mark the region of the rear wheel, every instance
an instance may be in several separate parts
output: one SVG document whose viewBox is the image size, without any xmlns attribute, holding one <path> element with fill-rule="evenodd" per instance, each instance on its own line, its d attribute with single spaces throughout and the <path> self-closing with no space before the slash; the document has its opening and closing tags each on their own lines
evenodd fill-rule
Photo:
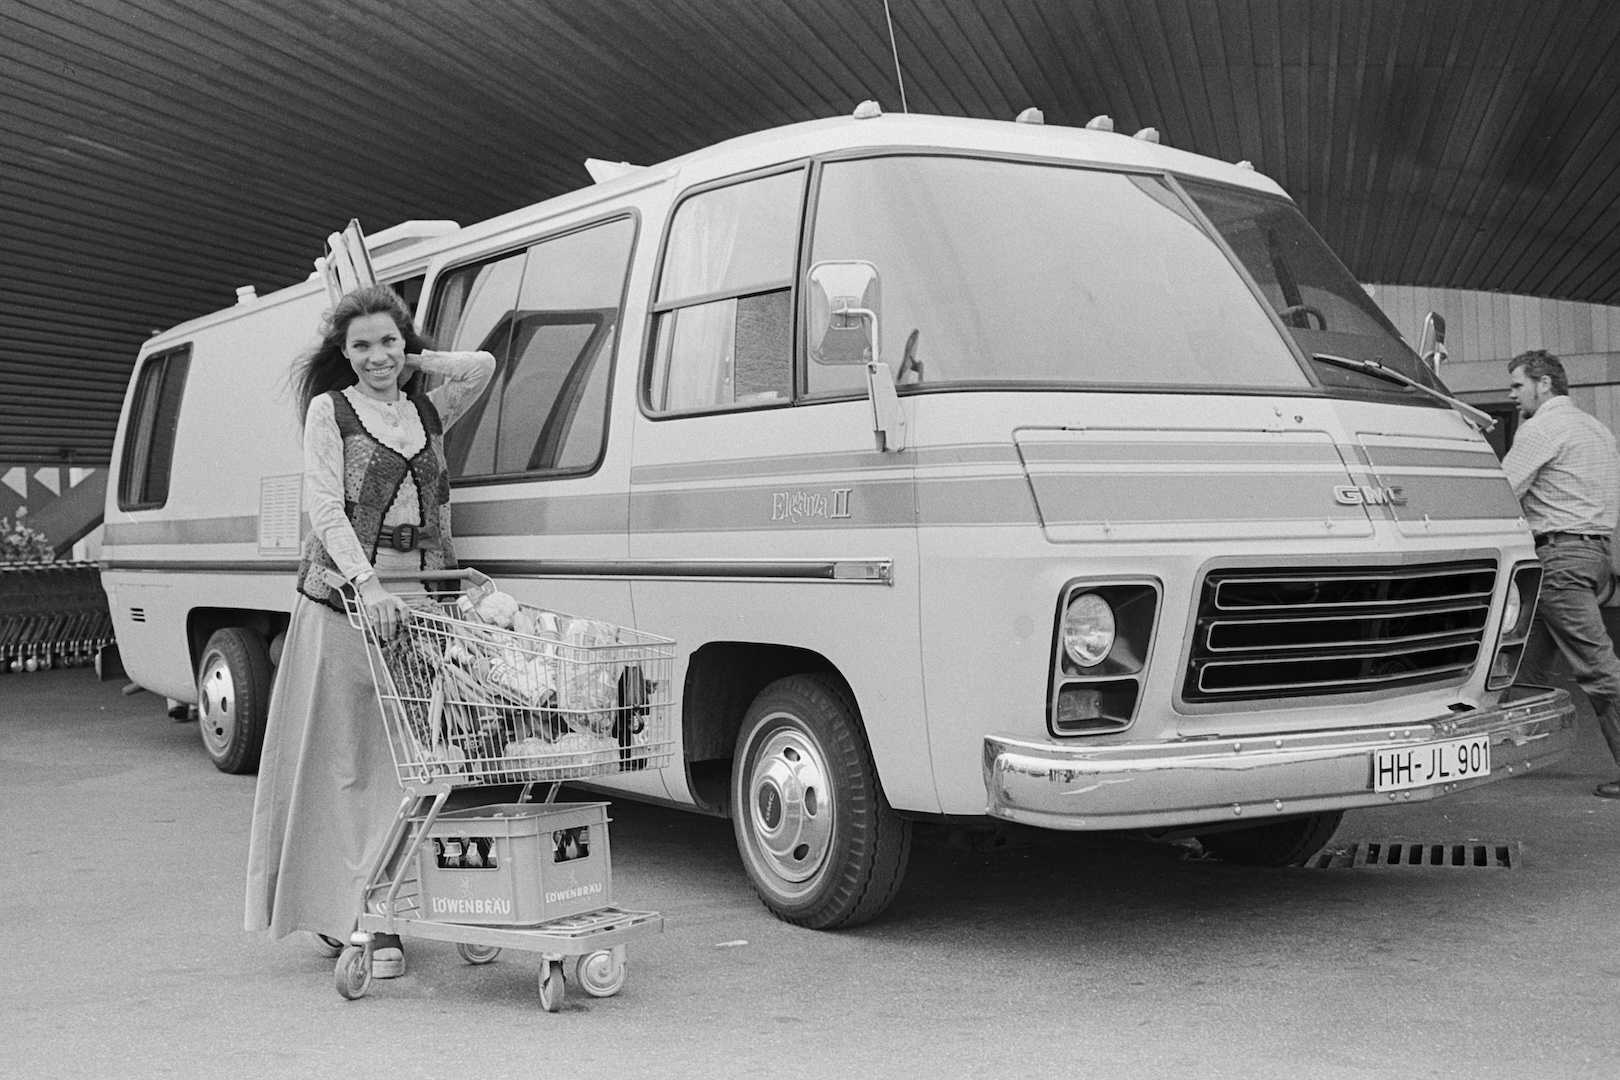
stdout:
<svg viewBox="0 0 1620 1080">
<path fill-rule="evenodd" d="M 496 958 L 501 951 L 500 947 L 467 943 L 458 943 L 457 948 L 460 955 L 465 962 L 474 965 L 482 965 L 490 963 Z"/>
<path fill-rule="evenodd" d="M 1201 846 L 1224 861 L 1245 865 L 1278 867 L 1300 865 L 1319 852 L 1327 843 L 1339 826 L 1343 815 L 1342 810 L 1310 815 L 1260 826 L 1201 835 L 1198 839 Z"/>
<path fill-rule="evenodd" d="M 198 672 L 199 725 L 206 750 L 218 769 L 235 775 L 257 770 L 264 737 L 271 686 L 271 670 L 266 643 L 257 632 L 242 627 L 226 627 L 212 634 L 200 658 Z"/>
<path fill-rule="evenodd" d="M 852 697 L 840 682 L 822 674 L 784 678 L 767 686 L 753 701 L 741 725 L 733 765 L 731 811 L 739 850 L 753 886 L 765 905 L 782 920 L 815 929 L 833 929 L 868 922 L 887 908 L 898 891 L 910 856 L 911 826 L 886 803 Z"/>
</svg>

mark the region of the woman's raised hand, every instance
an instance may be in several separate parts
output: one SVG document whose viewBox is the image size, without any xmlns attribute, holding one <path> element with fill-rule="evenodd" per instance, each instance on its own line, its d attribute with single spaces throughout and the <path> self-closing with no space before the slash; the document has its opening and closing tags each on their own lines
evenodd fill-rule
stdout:
<svg viewBox="0 0 1620 1080">
<path fill-rule="evenodd" d="M 369 623 L 377 627 L 379 635 L 383 640 L 392 639 L 409 617 L 409 609 L 403 600 L 385 588 L 376 577 L 372 577 L 359 587 L 359 596 Z"/>
</svg>

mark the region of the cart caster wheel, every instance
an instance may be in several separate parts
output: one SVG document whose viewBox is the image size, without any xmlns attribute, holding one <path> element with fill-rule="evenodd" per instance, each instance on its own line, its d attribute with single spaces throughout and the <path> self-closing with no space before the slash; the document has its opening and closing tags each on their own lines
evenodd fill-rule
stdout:
<svg viewBox="0 0 1620 1080">
<path fill-rule="evenodd" d="M 364 997 L 368 992 L 372 982 L 371 959 L 368 950 L 360 946 L 351 945 L 344 948 L 336 965 L 334 979 L 337 992 L 346 999 L 353 1000 Z"/>
<path fill-rule="evenodd" d="M 317 933 L 310 933 L 311 945 L 318 956 L 329 959 L 334 959 L 340 955 L 345 946 L 341 940 Z"/>
<path fill-rule="evenodd" d="M 469 964 L 480 965 L 491 963 L 499 954 L 502 948 L 496 946 L 489 946 L 464 943 L 457 943 L 457 950 L 464 961 Z"/>
<path fill-rule="evenodd" d="M 578 963 L 577 976 L 581 987 L 591 996 L 601 998 L 614 996 L 621 990 L 626 980 L 627 970 L 623 946 L 608 950 L 599 950 L 585 956 Z"/>
<path fill-rule="evenodd" d="M 561 1009 L 565 994 L 565 979 L 561 960 L 547 960 L 543 962 L 538 982 L 538 987 L 541 1007 L 548 1012 L 557 1012 Z"/>
</svg>

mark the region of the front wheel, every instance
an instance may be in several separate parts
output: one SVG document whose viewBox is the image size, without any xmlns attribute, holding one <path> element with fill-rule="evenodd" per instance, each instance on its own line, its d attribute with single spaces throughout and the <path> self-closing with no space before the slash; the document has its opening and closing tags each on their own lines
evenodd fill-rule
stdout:
<svg viewBox="0 0 1620 1080">
<path fill-rule="evenodd" d="M 787 922 L 815 929 L 832 929 L 858 925 L 881 915 L 899 890 L 909 858 L 912 827 L 887 804 L 852 696 L 839 681 L 823 674 L 807 674 L 777 680 L 758 694 L 744 717 L 738 737 L 732 775 L 731 813 L 739 851 L 756 893 L 775 915 Z"/>
<path fill-rule="evenodd" d="M 257 769 L 263 743 L 272 681 L 268 650 L 261 635 L 249 629 L 231 626 L 214 632 L 205 647 L 198 665 L 198 722 L 206 750 L 218 770 L 232 774 L 250 773 Z"/>
<path fill-rule="evenodd" d="M 1301 865 L 1322 849 L 1339 826 L 1343 811 L 1314 814 L 1259 826 L 1200 835 L 1198 839 L 1201 846 L 1224 861 L 1251 866 L 1281 867 Z"/>
<path fill-rule="evenodd" d="M 335 986 L 339 994 L 347 1000 L 355 1000 L 364 997 L 372 985 L 371 956 L 369 950 L 361 946 L 349 945 L 343 949 L 337 962 L 334 973 Z"/>
</svg>

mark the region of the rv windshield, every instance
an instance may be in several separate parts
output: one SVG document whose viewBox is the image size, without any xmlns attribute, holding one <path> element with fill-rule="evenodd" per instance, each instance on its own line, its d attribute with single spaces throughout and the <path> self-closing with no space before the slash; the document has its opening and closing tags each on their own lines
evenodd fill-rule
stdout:
<svg viewBox="0 0 1620 1080">
<path fill-rule="evenodd" d="M 894 156 L 831 162 L 821 171 L 810 263 L 865 261 L 876 270 L 882 307 L 878 318 L 881 355 L 906 385 L 1066 385 L 1140 387 L 1303 389 L 1311 384 L 1252 291 L 1185 202 L 1160 179 L 1082 168 L 945 156 Z M 851 392 L 865 387 L 862 367 L 814 359 L 807 366 L 809 393 Z"/>
<path fill-rule="evenodd" d="M 1316 358 L 1316 373 L 1325 385 L 1403 393 L 1430 405 L 1434 400 L 1409 389 L 1403 391 L 1367 364 L 1381 365 L 1434 390 L 1445 388 L 1404 342 L 1386 316 L 1290 202 L 1244 190 L 1187 180 L 1183 185 L 1233 249 L 1307 357 Z M 1354 363 L 1337 363 L 1323 356 L 1345 358 Z"/>
</svg>

